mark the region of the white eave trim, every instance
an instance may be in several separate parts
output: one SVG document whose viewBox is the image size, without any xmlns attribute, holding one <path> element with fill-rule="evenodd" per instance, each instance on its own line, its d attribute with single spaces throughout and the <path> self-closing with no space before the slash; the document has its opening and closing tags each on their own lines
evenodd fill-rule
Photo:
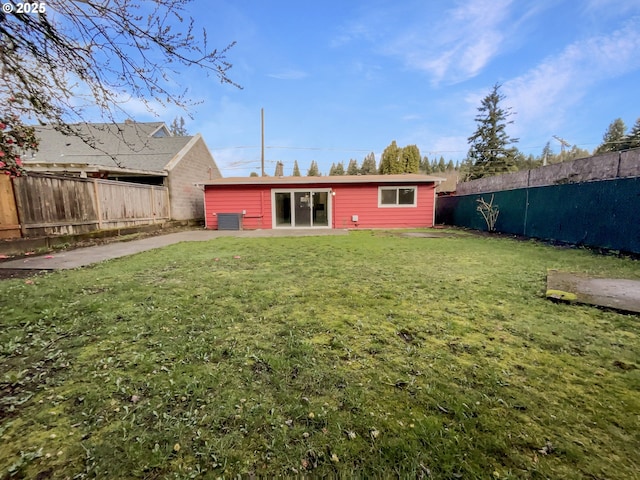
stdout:
<svg viewBox="0 0 640 480">
<path fill-rule="evenodd" d="M 182 160 L 186 153 L 190 151 L 198 141 L 202 138 L 200 133 L 198 133 L 191 138 L 191 139 L 164 167 L 165 170 L 170 171 Z"/>
</svg>

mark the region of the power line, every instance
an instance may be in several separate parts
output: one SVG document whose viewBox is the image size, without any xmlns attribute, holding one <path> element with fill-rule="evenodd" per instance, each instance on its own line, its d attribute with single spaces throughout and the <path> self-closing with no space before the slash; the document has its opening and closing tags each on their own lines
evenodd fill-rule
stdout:
<svg viewBox="0 0 640 480">
<path fill-rule="evenodd" d="M 354 152 L 375 152 L 376 149 L 369 148 L 367 149 L 355 147 L 315 147 L 311 146 L 307 147 L 270 145 L 265 145 L 265 149 L 278 150 L 316 151 Z M 425 155 L 437 155 L 448 154 L 465 153 L 469 151 L 466 149 L 430 150 L 422 150 L 421 153 Z M 210 148 L 210 151 L 215 152 L 229 150 L 252 149 L 258 149 L 262 147 L 258 145 L 241 145 L 239 146 L 230 146 L 226 147 Z M 546 145 L 522 146 L 517 149 L 523 151 L 529 151 L 539 149 L 543 149 Z M 597 144 L 590 142 L 588 143 L 579 143 L 573 144 L 573 146 L 582 147 L 596 146 Z M 621 143 L 621 141 L 609 143 Z"/>
<path fill-rule="evenodd" d="M 210 148 L 210 151 L 219 151 L 235 149 L 244 149 L 261 148 L 258 146 L 232 146 L 228 147 Z"/>
<path fill-rule="evenodd" d="M 273 149 L 296 150 L 303 150 L 326 151 L 350 151 L 367 152 L 371 152 L 371 149 L 352 148 L 332 147 L 300 147 L 278 146 L 268 146 L 264 148 Z"/>
</svg>

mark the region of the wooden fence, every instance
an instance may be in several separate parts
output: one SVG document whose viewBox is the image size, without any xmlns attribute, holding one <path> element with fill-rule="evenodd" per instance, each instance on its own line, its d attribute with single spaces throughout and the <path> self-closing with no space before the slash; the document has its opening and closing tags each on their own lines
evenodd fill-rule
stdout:
<svg viewBox="0 0 640 480">
<path fill-rule="evenodd" d="M 29 175 L 12 179 L 13 191 L 6 187 L 6 181 L 0 182 L 0 233 L 5 232 L 0 238 L 23 237 L 38 237 L 69 234 L 80 234 L 98 230 L 120 228 L 164 222 L 170 218 L 169 196 L 167 187 L 146 185 L 99 179 L 89 179 L 44 175 L 30 173 Z"/>
<path fill-rule="evenodd" d="M 0 239 L 14 238 L 18 238 L 21 236 L 21 232 L 15 203 L 12 183 L 10 176 L 0 173 Z"/>
</svg>

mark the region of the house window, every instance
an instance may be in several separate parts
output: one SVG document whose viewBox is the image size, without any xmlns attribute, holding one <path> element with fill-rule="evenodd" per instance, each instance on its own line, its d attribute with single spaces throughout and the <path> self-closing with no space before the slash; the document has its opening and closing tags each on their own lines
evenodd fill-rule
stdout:
<svg viewBox="0 0 640 480">
<path fill-rule="evenodd" d="M 379 207 L 415 207 L 417 204 L 417 187 L 415 186 L 389 187 L 385 186 L 383 187 L 379 187 Z"/>
<path fill-rule="evenodd" d="M 170 133 L 164 125 L 155 130 L 151 135 L 154 138 L 159 138 L 168 137 L 172 135 Z"/>
</svg>

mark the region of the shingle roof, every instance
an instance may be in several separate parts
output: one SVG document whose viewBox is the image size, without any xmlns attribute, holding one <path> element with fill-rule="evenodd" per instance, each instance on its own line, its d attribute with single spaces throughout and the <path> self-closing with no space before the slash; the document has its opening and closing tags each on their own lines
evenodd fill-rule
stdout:
<svg viewBox="0 0 640 480">
<path fill-rule="evenodd" d="M 162 137 L 151 136 L 159 130 L 166 127 L 163 122 L 129 122 L 117 124 L 78 124 L 73 126 L 82 134 L 91 138 L 95 149 L 76 136 L 66 136 L 56 131 L 50 126 L 35 127 L 37 136 L 40 140 L 39 150 L 34 157 L 24 159 L 27 169 L 30 162 L 39 164 L 50 163 L 67 163 L 96 165 L 115 168 L 119 166 L 128 169 L 160 172 L 187 144 L 193 137 L 189 136 L 179 137 L 170 136 Z M 116 156 L 117 164 L 111 155 Z"/>
<path fill-rule="evenodd" d="M 436 189 L 436 193 L 450 193 L 456 191 L 460 176 L 459 172 L 455 170 L 442 173 L 438 173 L 445 179 Z"/>
<path fill-rule="evenodd" d="M 257 185 L 324 184 L 374 183 L 435 183 L 445 179 L 434 176 L 415 174 L 395 174 L 393 175 L 353 175 L 331 176 L 293 176 L 271 177 L 231 177 L 212 180 L 207 182 L 203 182 L 203 185 Z"/>
</svg>

